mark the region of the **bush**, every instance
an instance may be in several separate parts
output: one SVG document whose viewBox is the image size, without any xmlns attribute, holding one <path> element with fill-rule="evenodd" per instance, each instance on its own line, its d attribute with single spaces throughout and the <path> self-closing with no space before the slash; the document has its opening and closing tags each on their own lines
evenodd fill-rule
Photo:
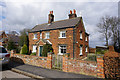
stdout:
<svg viewBox="0 0 120 80">
<path fill-rule="evenodd" d="M 88 54 L 87 56 L 87 60 L 90 61 L 97 61 L 96 54 Z"/>
<path fill-rule="evenodd" d="M 100 49 L 96 49 L 96 54 L 104 54 L 107 50 Z"/>
<path fill-rule="evenodd" d="M 53 49 L 51 45 L 49 44 L 45 44 L 43 47 L 43 49 L 42 56 L 47 57 L 47 53 L 49 52 L 53 52 Z"/>
<path fill-rule="evenodd" d="M 36 55 L 35 51 L 34 53 L 29 54 L 32 55 L 36 56 Z"/>
<path fill-rule="evenodd" d="M 28 49 L 26 44 L 24 44 L 20 52 L 20 54 L 28 54 Z"/>
</svg>

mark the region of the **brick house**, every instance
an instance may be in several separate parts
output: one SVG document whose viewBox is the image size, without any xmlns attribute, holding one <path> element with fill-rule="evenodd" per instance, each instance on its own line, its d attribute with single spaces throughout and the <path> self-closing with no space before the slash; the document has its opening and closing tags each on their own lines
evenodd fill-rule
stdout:
<svg viewBox="0 0 120 80">
<path fill-rule="evenodd" d="M 5 31 L 0 31 L 0 46 L 5 46 L 3 47 L 7 46 L 9 40 L 11 39 L 15 45 L 15 46 L 19 46 L 18 41 L 19 43 L 19 36 L 14 34 L 6 34 Z"/>
<path fill-rule="evenodd" d="M 87 53 L 89 53 L 89 35 L 90 34 L 86 33 L 83 22 L 82 17 L 77 17 L 76 12 L 74 9 L 72 14 L 72 12 L 70 9 L 69 19 L 62 20 L 58 21 L 54 21 L 54 18 L 53 11 L 50 11 L 50 14 L 48 16 L 48 23 L 36 25 L 34 28 L 33 27 L 29 33 L 29 51 L 35 52 L 37 53 L 36 56 L 41 56 L 42 54 L 42 49 L 44 44 L 51 44 L 54 50 L 54 53 L 57 55 L 63 55 L 65 53 L 70 53 L 70 57 L 73 58 L 80 58 L 82 56 L 86 56 Z"/>
</svg>

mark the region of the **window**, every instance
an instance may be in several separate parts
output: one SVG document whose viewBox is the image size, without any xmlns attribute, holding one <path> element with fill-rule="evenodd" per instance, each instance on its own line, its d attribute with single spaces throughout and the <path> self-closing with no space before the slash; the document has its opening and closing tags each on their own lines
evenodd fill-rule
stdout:
<svg viewBox="0 0 120 80">
<path fill-rule="evenodd" d="M 66 31 L 60 31 L 60 37 L 58 38 L 66 38 Z"/>
<path fill-rule="evenodd" d="M 49 39 L 50 38 L 50 34 L 51 33 L 47 32 L 46 33 L 45 39 Z"/>
<path fill-rule="evenodd" d="M 36 50 L 37 46 L 35 45 L 33 45 L 33 51 L 31 52 L 36 52 Z"/>
<path fill-rule="evenodd" d="M 59 54 L 63 54 L 66 53 L 66 45 L 60 45 L 59 48 Z"/>
<path fill-rule="evenodd" d="M 82 45 L 80 45 L 80 54 L 78 55 L 83 55 L 82 50 Z"/>
<path fill-rule="evenodd" d="M 33 39 L 37 39 L 37 34 L 35 32 L 34 37 Z"/>
<path fill-rule="evenodd" d="M 42 39 L 42 33 L 40 33 L 40 39 Z"/>
<path fill-rule="evenodd" d="M 80 32 L 80 39 L 82 39 L 82 32 Z"/>
<path fill-rule="evenodd" d="M 87 41 L 87 35 L 85 38 L 85 41 Z"/>
<path fill-rule="evenodd" d="M 87 53 L 88 51 L 88 47 L 86 46 L 85 52 Z"/>
</svg>

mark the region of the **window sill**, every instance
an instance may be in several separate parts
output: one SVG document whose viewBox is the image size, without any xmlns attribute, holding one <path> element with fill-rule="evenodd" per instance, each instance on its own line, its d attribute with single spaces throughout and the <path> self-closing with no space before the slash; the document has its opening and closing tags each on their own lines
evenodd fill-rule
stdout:
<svg viewBox="0 0 120 80">
<path fill-rule="evenodd" d="M 63 53 L 58 53 L 58 55 L 63 55 Z"/>
<path fill-rule="evenodd" d="M 33 40 L 36 40 L 38 38 L 33 38 Z"/>
<path fill-rule="evenodd" d="M 58 37 L 61 38 L 67 38 L 65 37 Z"/>
<path fill-rule="evenodd" d="M 83 56 L 83 54 L 78 54 L 81 56 Z"/>
<path fill-rule="evenodd" d="M 46 39 L 51 39 L 49 38 L 43 38 Z"/>
</svg>

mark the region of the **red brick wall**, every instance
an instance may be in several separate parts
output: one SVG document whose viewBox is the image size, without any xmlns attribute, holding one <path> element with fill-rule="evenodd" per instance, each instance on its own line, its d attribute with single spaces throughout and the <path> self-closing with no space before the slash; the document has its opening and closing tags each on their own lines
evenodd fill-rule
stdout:
<svg viewBox="0 0 120 80">
<path fill-rule="evenodd" d="M 54 50 L 54 53 L 57 54 L 59 53 L 59 44 L 66 44 L 67 46 L 67 51 L 65 52 L 70 53 L 70 57 L 72 57 L 73 51 L 73 28 L 66 28 L 68 29 L 55 30 L 51 30 L 50 33 L 50 39 L 46 39 L 49 40 L 52 44 L 52 46 Z M 34 33 L 29 33 L 29 51 L 32 50 L 33 46 L 32 48 L 32 45 L 39 41 L 40 37 L 40 32 L 37 32 L 38 36 L 37 34 L 38 38 L 37 40 L 33 40 L 33 37 Z M 66 30 L 66 38 L 59 38 L 59 35 L 61 30 Z M 43 40 L 45 37 L 45 33 L 48 31 L 44 31 L 43 30 L 42 35 Z M 41 40 L 39 44 L 40 45 L 44 45 L 44 44 Z M 37 56 L 39 54 L 38 50 L 37 52 Z"/>
<path fill-rule="evenodd" d="M 67 59 L 69 58 L 65 55 L 64 57 L 63 55 L 63 71 L 67 72 L 71 72 L 83 74 L 87 75 L 96 76 L 97 76 L 97 63 L 95 62 L 89 61 L 85 61 L 73 59 Z"/>
<path fill-rule="evenodd" d="M 85 41 L 86 34 L 85 33 L 85 28 L 83 23 L 81 19 L 80 24 L 79 23 L 75 30 L 76 35 L 75 33 L 76 37 L 75 42 L 79 42 L 77 43 L 75 43 L 75 58 L 80 58 L 80 54 L 79 56 L 80 52 L 80 45 L 83 45 L 82 49 L 83 47 L 83 56 L 86 56 L 87 53 L 85 51 L 85 47 L 88 46 L 88 54 L 89 52 L 89 36 L 87 36 L 87 41 Z M 82 30 L 82 41 L 80 38 L 80 33 Z"/>
<path fill-rule="evenodd" d="M 38 66 L 45 68 L 51 69 L 52 67 L 52 56 L 51 58 L 52 54 L 48 54 L 48 57 L 42 57 L 27 55 L 19 54 L 15 54 L 15 52 L 13 51 L 11 51 L 11 60 L 17 62 L 31 65 Z"/>
</svg>

